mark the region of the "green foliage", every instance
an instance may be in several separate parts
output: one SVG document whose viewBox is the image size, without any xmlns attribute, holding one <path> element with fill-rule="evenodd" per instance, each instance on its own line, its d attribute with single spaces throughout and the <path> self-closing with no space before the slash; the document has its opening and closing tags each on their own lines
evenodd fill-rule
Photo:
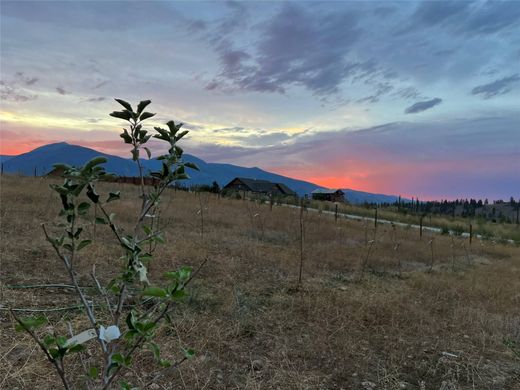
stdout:
<svg viewBox="0 0 520 390">
<path fill-rule="evenodd" d="M 21 319 L 19 319 L 19 325 L 18 323 L 15 327 L 16 332 L 17 331 L 32 330 L 41 326 L 47 323 L 47 318 L 43 316 L 38 316 L 36 317 L 29 317 Z"/>
<path fill-rule="evenodd" d="M 182 124 L 175 124 L 172 120 L 166 123 L 167 129 L 155 127 L 156 135 L 143 128 L 143 122 L 156 114 L 144 111 L 150 104 L 150 99 L 139 102 L 135 111 L 129 103 L 120 99 L 114 99 L 124 108 L 120 111 L 111 112 L 110 116 L 127 121 L 128 125 L 120 135 L 124 142 L 132 146 L 131 154 L 143 178 L 140 160 L 141 150 L 145 151 L 148 158 L 152 157 L 151 150 L 144 146 L 152 137 L 167 144 L 168 152 L 157 157 L 162 163 L 162 169 L 150 174 L 159 181 L 148 190 L 141 185 L 142 208 L 137 212 L 137 222 L 132 234 L 123 234 L 116 222 L 115 214 L 108 211 L 107 206 L 121 199 L 120 191 L 112 191 L 107 194 L 99 194 L 96 186 L 99 181 L 113 179 L 112 175 L 106 173 L 103 165 L 107 160 L 103 157 L 95 157 L 80 168 L 58 163 L 54 166 L 63 172 L 64 184 L 54 184 L 50 186 L 59 196 L 61 205 L 60 216 L 64 219 L 56 226 L 63 230 L 55 236 L 50 235 L 43 224 L 45 236 L 66 268 L 93 329 L 99 346 L 97 353 L 84 354 L 83 358 L 87 363 L 82 377 L 89 382 L 89 388 L 106 388 L 112 383 L 122 370 L 132 365 L 132 354 L 141 347 L 147 346 L 152 352 L 159 367 L 167 367 L 172 364 L 161 357 L 159 344 L 152 342 L 162 320 L 169 317 L 168 312 L 172 302 L 186 296 L 186 286 L 192 278 L 192 268 L 185 267 L 166 273 L 167 283 L 163 286 L 150 285 L 147 273 L 147 266 L 153 259 L 151 243 L 162 244 L 166 241 L 162 232 L 158 231 L 151 215 L 156 213 L 163 191 L 177 181 L 188 178 L 187 169 L 199 169 L 196 165 L 182 160 L 183 150 L 177 144 L 189 131 L 181 131 Z M 118 274 L 104 288 L 93 273 L 92 276 L 99 288 L 106 310 L 99 318 L 110 319 L 106 328 L 99 323 L 78 282 L 75 266 L 77 257 L 86 251 L 93 242 L 83 225 L 88 224 L 89 219 L 109 229 L 123 251 L 121 266 Z M 48 358 L 54 365 L 66 388 L 70 388 L 69 383 L 74 374 L 65 371 L 63 361 L 69 353 L 82 353 L 85 345 L 93 336 L 67 338 L 63 336 L 47 335 L 40 340 L 33 331 L 48 322 L 45 317 L 31 317 L 17 320 L 16 330 L 29 332 L 45 352 Z M 136 300 L 131 309 L 126 309 L 129 290 Z M 183 350 L 185 358 L 192 357 L 193 350 Z M 124 389 L 134 388 L 124 381 L 119 384 Z M 92 203 L 101 215 L 92 215 Z M 119 318 L 125 318 L 124 324 L 120 323 Z M 120 338 L 117 343 L 106 345 Z"/>
</svg>

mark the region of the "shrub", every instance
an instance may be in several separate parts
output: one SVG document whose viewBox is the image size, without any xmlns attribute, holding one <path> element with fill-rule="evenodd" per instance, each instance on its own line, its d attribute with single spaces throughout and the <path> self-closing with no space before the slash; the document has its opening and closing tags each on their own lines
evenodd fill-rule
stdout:
<svg viewBox="0 0 520 390">
<path fill-rule="evenodd" d="M 50 187 L 59 194 L 61 202 L 61 233 L 55 236 L 50 233 L 46 226 L 42 225 L 45 236 L 64 266 L 80 300 L 91 328 L 70 337 L 58 334 L 56 328 L 42 337 L 35 330 L 48 322 L 46 317 L 19 318 L 11 311 L 18 324 L 15 329 L 28 332 L 54 367 L 66 389 L 74 388 L 82 382 L 81 386 L 89 389 L 109 389 L 122 371 L 132 365 L 132 355 L 146 345 L 153 353 L 160 368 L 179 364 L 193 355 L 193 350 L 184 350 L 184 356 L 175 362 L 170 362 L 162 358 L 159 345 L 153 340 L 162 321 L 167 319 L 173 303 L 186 295 L 186 287 L 193 277 L 191 268 L 186 267 L 164 274 L 168 282 L 162 286 L 155 285 L 147 277 L 147 266 L 153 259 L 153 251 L 145 251 L 146 244 L 165 242 L 162 233 L 155 228 L 153 221 L 163 192 L 174 183 L 188 178 L 185 168 L 198 169 L 196 165 L 182 160 L 183 151 L 177 144 L 189 131 L 181 131 L 182 125 L 169 121 L 166 128 L 155 127 L 155 135 L 143 128 L 143 121 L 156 115 L 143 110 L 152 102 L 148 100 L 139 102 L 135 111 L 130 104 L 120 99 L 115 100 L 123 106 L 124 110 L 112 112 L 110 116 L 125 120 L 128 125 L 119 136 L 132 147 L 131 154 L 139 169 L 141 206 L 137 213 L 135 226 L 131 234 L 125 233 L 117 226 L 117 217 L 109 211 L 110 203 L 120 199 L 119 191 L 102 195 L 97 192 L 96 183 L 110 177 L 103 168 L 106 158 L 96 157 L 80 168 L 62 164 L 54 166 L 63 170 L 64 183 Z M 91 302 L 78 283 L 79 277 L 77 263 L 92 241 L 84 237 L 84 218 L 93 204 L 101 213 L 95 222 L 106 226 L 123 251 L 122 264 L 119 274 L 104 287 L 93 270 L 90 276 L 99 291 L 98 302 Z M 145 145 L 152 137 L 167 144 L 168 152 L 157 157 L 161 164 L 161 169 L 150 174 L 157 179 L 154 187 L 144 186 L 144 175 L 140 157 L 143 150 L 151 159 L 151 152 Z M 73 353 L 81 354 L 83 373 L 72 372 L 64 362 Z M 97 348 L 89 348 L 89 353 L 84 353 L 85 347 L 92 340 L 97 342 Z M 131 389 L 130 384 L 120 380 L 120 388 Z M 131 290 L 133 297 L 132 305 L 128 305 L 128 297 Z M 94 314 L 93 305 L 102 308 Z"/>
</svg>

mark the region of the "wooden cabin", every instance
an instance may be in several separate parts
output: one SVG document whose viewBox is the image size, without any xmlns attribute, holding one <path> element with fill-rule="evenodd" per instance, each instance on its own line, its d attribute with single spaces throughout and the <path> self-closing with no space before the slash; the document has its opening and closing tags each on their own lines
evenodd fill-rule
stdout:
<svg viewBox="0 0 520 390">
<path fill-rule="evenodd" d="M 345 193 L 340 189 L 317 189 L 311 192 L 313 201 L 314 200 L 328 201 L 335 202 L 344 202 L 345 200 Z"/>
<path fill-rule="evenodd" d="M 275 183 L 265 180 L 245 178 L 236 177 L 223 187 L 224 189 L 233 190 L 240 192 L 247 192 L 270 195 L 273 196 L 296 196 L 296 192 L 294 191 L 284 184 L 280 183 Z"/>
</svg>

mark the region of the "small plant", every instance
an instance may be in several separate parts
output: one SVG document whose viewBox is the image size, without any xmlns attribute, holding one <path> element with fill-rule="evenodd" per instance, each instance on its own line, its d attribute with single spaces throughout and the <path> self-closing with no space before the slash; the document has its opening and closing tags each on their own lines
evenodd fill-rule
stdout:
<svg viewBox="0 0 520 390">
<path fill-rule="evenodd" d="M 125 109 L 109 114 L 113 117 L 125 120 L 129 126 L 120 134 L 125 143 L 131 145 L 131 154 L 138 167 L 140 180 L 141 206 L 137 211 L 135 226 L 130 233 L 124 232 L 117 224 L 115 215 L 109 211 L 110 203 L 120 199 L 120 192 L 110 192 L 106 195 L 99 194 L 96 185 L 98 181 L 109 178 L 102 165 L 107 160 L 102 157 L 95 158 L 79 168 L 61 164 L 55 166 L 63 171 L 64 183 L 50 186 L 60 196 L 62 221 L 58 226 L 61 232 L 53 234 L 42 224 L 44 235 L 63 264 L 75 289 L 89 323 L 89 328 L 75 334 L 69 322 L 70 338 L 59 334 L 55 328 L 52 333 L 41 336 L 37 329 L 48 322 L 46 317 L 20 318 L 11 310 L 12 315 L 18 323 L 15 329 L 29 333 L 39 346 L 60 377 L 64 388 L 109 389 L 119 377 L 121 372 L 132 365 L 132 359 L 136 352 L 145 346 L 153 353 L 159 367 L 176 366 L 193 355 L 193 351 L 189 349 L 184 350 L 184 356 L 175 362 L 170 362 L 161 356 L 160 348 L 154 339 L 161 322 L 169 319 L 169 312 L 175 302 L 186 295 L 185 289 L 194 276 L 190 267 L 184 267 L 165 274 L 166 284 L 160 287 L 150 282 L 147 275 L 147 268 L 153 257 L 152 250 L 146 251 L 147 244 L 164 242 L 163 233 L 152 223 L 160 203 L 161 195 L 176 181 L 187 179 L 186 168 L 198 169 L 196 165 L 182 160 L 183 151 L 177 144 L 189 131 L 181 131 L 182 124 L 167 123 L 167 129 L 155 127 L 156 133 L 152 134 L 143 128 L 143 121 L 156 115 L 145 110 L 151 101 L 140 101 L 135 112 L 130 104 L 120 99 L 115 99 Z M 119 274 L 104 286 L 95 273 L 95 266 L 90 275 L 99 293 L 97 297 L 88 297 L 79 284 L 78 261 L 93 241 L 84 237 L 85 218 L 93 204 L 97 210 L 96 223 L 107 226 L 122 249 L 121 268 Z M 161 162 L 161 169 L 150 174 L 156 179 L 153 186 L 145 186 L 145 175 L 140 156 L 143 149 L 151 159 L 151 152 L 145 145 L 152 137 L 167 144 L 168 152 L 156 158 Z M 79 353 L 83 369 L 81 374 L 72 371 L 65 363 L 69 355 Z M 120 387 L 124 389 L 133 388 L 130 384 L 120 380 Z M 97 341 L 97 348 L 90 345 L 89 340 Z M 130 306 L 128 297 L 131 293 L 133 299 Z M 93 306 L 101 308 L 94 313 Z"/>
</svg>

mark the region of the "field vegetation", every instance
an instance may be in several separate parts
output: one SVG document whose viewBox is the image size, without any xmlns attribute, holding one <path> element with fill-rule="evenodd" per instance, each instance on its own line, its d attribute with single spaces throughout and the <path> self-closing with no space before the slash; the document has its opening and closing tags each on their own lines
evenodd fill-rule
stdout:
<svg viewBox="0 0 520 390">
<path fill-rule="evenodd" d="M 383 207 L 378 207 L 378 218 L 413 225 L 419 225 L 422 216 L 424 226 L 439 228 L 445 232 L 451 231 L 459 235 L 464 232 L 469 233 L 471 223 L 474 234 L 482 235 L 484 239 L 495 240 L 513 240 L 520 245 L 520 225 L 515 223 L 497 222 L 477 216 L 470 217 L 454 216 L 443 214 L 406 212 L 398 211 L 398 207 L 394 205 L 387 205 Z M 367 217 L 374 218 L 375 214 L 375 205 L 368 205 L 340 204 L 338 210 L 339 212 Z M 334 211 L 335 207 L 331 202 L 313 202 L 313 207 L 321 208 L 325 210 Z"/>
<path fill-rule="evenodd" d="M 164 191 L 159 223 L 169 244 L 158 246 L 149 271 L 151 280 L 162 280 L 164 272 L 185 264 L 196 268 L 209 259 L 188 288 L 189 295 L 172 310 L 172 321 L 157 335 L 163 357 L 178 361 L 180 349 L 189 347 L 197 351 L 194 358 L 157 376 L 152 351 L 142 350 L 122 377 L 140 388 L 163 389 L 520 389 L 520 248 L 492 240 L 474 240 L 471 246 L 466 238 L 424 232 L 421 238 L 415 229 L 340 218 L 336 223 L 333 216 L 266 204 L 244 200 L 222 198 L 215 194 L 171 190 Z M 28 334 L 14 332 L 15 322 L 7 308 L 38 310 L 68 308 L 79 303 L 72 290 L 61 287 L 33 287 L 37 285 L 68 283 L 66 272 L 57 262 L 39 227 L 44 222 L 57 221 L 59 198 L 48 187 L 59 179 L 1 176 L 0 233 L 1 272 L 0 351 L 0 389 L 56 389 L 61 382 Z M 87 226 L 85 234 L 94 241 L 78 258 L 78 269 L 86 275 L 95 263 L 98 277 L 106 283 L 118 272 L 122 250 L 111 238 L 107 225 L 94 225 L 95 207 L 82 217 Z M 129 184 L 99 183 L 100 191 L 121 190 L 121 200 L 108 205 L 118 224 L 128 230 L 136 221 L 127 210 L 140 208 L 139 187 Z M 79 311 L 67 310 L 45 312 L 53 326 L 67 333 L 67 321 L 80 330 L 90 327 Z M 97 294 L 90 279 L 79 280 L 88 295 Z M 82 362 L 76 356 L 67 363 L 79 369 Z M 298 283 L 301 264 L 303 281 Z"/>
</svg>

